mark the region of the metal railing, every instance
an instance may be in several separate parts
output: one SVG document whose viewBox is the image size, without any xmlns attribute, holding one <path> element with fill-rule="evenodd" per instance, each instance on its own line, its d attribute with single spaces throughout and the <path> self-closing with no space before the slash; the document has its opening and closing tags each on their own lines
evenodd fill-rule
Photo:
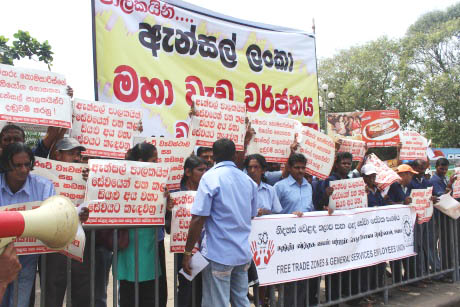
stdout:
<svg viewBox="0 0 460 307">
<path fill-rule="evenodd" d="M 420 225 L 416 224 L 414 231 L 414 245 L 416 256 L 343 272 L 286 284 L 281 284 L 265 287 L 265 298 L 259 298 L 259 289 L 257 285 L 252 287 L 255 306 L 260 306 L 259 301 L 266 301 L 271 306 L 329 306 L 352 301 L 374 294 L 381 293 L 384 303 L 388 303 L 389 290 L 396 287 L 403 286 L 429 278 L 449 277 L 454 282 L 459 281 L 459 253 L 458 234 L 459 222 L 448 217 L 435 209 L 434 215 L 430 221 Z M 95 298 L 96 274 L 96 229 L 86 226 L 85 229 L 89 235 L 88 241 L 90 268 L 90 307 L 96 307 Z M 118 231 L 121 227 L 113 230 L 113 258 L 112 262 L 113 294 L 113 307 L 119 306 L 118 259 Z M 137 228 L 134 228 L 134 246 L 135 253 L 134 260 L 135 271 L 134 294 L 134 307 L 139 307 L 139 255 L 140 243 Z M 46 255 L 41 255 L 40 289 L 40 306 L 45 307 L 46 287 Z M 174 307 L 180 306 L 178 302 L 178 279 L 179 255 L 174 254 Z M 71 283 L 72 279 L 71 260 L 67 259 L 67 279 L 66 306 L 70 307 L 72 303 Z M 160 285 L 159 270 L 155 269 L 155 280 L 154 284 L 155 298 L 154 307 L 160 307 Z M 202 294 L 197 289 L 196 282 L 192 282 L 192 299 L 191 306 L 196 306 L 196 298 Z M 160 259 L 158 243 L 152 261 L 156 269 L 160 267 Z M 14 295 L 14 305 L 17 306 L 18 296 L 18 289 L 16 280 Z M 158 232 L 161 226 L 155 226 L 154 242 L 158 242 Z M 161 268 L 165 275 L 166 268 Z"/>
</svg>

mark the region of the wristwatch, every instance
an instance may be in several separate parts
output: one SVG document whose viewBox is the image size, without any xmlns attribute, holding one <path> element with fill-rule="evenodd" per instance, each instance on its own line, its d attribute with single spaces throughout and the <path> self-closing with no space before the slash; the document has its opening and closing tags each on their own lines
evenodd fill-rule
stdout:
<svg viewBox="0 0 460 307">
<path fill-rule="evenodd" d="M 187 256 L 191 256 L 192 254 L 192 252 L 190 251 L 184 251 L 183 255 Z"/>
</svg>

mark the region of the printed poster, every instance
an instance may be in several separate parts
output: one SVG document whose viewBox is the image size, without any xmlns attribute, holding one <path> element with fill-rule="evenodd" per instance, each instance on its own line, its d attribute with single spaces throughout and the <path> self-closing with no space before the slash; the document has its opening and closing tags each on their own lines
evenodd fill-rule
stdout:
<svg viewBox="0 0 460 307">
<path fill-rule="evenodd" d="M 399 135 L 400 127 L 400 123 L 399 110 L 384 110 L 382 111 L 365 111 L 361 117 L 362 133 L 362 140 L 366 142 L 369 147 L 396 147 L 400 141 Z"/>
</svg>

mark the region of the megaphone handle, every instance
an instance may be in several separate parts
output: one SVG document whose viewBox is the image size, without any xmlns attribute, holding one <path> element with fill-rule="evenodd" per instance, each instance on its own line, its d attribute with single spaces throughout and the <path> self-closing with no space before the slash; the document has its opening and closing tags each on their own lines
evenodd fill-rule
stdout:
<svg viewBox="0 0 460 307">
<path fill-rule="evenodd" d="M 5 238 L 0 238 L 0 255 L 4 253 L 3 252 L 6 246 L 14 240 L 14 237 L 9 237 Z"/>
</svg>

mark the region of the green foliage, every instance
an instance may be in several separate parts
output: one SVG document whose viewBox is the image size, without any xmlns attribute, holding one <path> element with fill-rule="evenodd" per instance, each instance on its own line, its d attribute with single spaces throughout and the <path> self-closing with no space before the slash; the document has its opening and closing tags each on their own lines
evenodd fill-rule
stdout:
<svg viewBox="0 0 460 307">
<path fill-rule="evenodd" d="M 0 63 L 4 64 L 13 65 L 13 60 L 19 60 L 23 58 L 27 58 L 32 59 L 43 62 L 48 65 L 49 69 L 53 60 L 51 48 L 47 40 L 41 43 L 36 39 L 30 36 L 29 32 L 20 30 L 13 35 L 14 39 L 11 45 L 8 45 L 9 39 L 5 38 L 4 36 L 0 36 Z"/>
</svg>

